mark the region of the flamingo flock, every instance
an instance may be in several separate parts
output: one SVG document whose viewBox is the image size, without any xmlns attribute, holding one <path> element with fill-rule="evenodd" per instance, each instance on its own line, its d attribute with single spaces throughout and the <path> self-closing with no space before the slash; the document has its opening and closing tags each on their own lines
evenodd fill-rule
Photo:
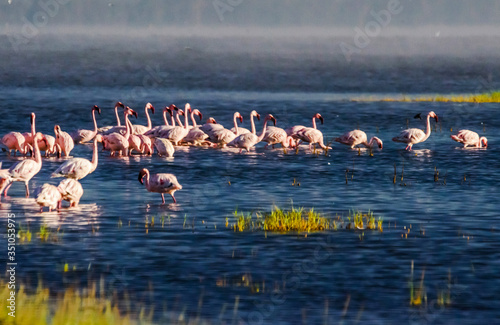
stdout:
<svg viewBox="0 0 500 325">
<path fill-rule="evenodd" d="M 231 147 L 249 152 L 260 142 L 266 142 L 266 148 L 280 144 L 284 148 L 298 148 L 301 143 L 309 144 L 310 151 L 315 144 L 324 150 L 332 149 L 324 141 L 323 133 L 317 127 L 316 120 L 325 123 L 323 118 L 318 112 L 312 116 L 312 127 L 297 125 L 284 129 L 277 127 L 277 120 L 273 115 L 267 114 L 262 122 L 262 128 L 259 134 L 254 119 L 260 121 L 261 115 L 254 110 L 249 114 L 251 130 L 239 126 L 238 122 L 243 124 L 243 116 L 238 112 L 233 113 L 233 127 L 229 129 L 218 123 L 213 117 L 209 117 L 204 124 L 198 126 L 195 116 L 202 120 L 202 113 L 197 109 L 192 109 L 190 104 L 186 103 L 183 110 L 172 104 L 163 108 L 163 125 L 153 126 L 149 112 L 155 114 L 155 107 L 150 103 L 146 103 L 144 111 L 148 125 L 132 124 L 130 117 L 138 118 L 138 112 L 118 101 L 114 107 L 117 124 L 98 128 L 96 113 L 101 116 L 101 110 L 96 104 L 91 110 L 93 129 L 79 129 L 71 133 L 64 132 L 60 125 L 54 125 L 54 136 L 36 132 L 35 113 L 30 113 L 31 133 L 9 132 L 1 138 L 2 149 L 9 153 L 27 155 L 31 152 L 31 156 L 5 169 L 0 169 L 0 194 L 6 195 L 13 182 L 21 182 L 25 183 L 26 197 L 30 195 L 29 182 L 42 168 L 42 149 L 47 157 L 53 155 L 68 157 L 51 175 L 52 178 L 65 178 L 57 185 L 46 183 L 35 190 L 35 200 L 42 212 L 45 206 L 50 210 L 61 209 L 63 200 L 68 201 L 71 207 L 77 206 L 83 194 L 83 188 L 79 181 L 95 171 L 98 166 L 99 142 L 102 146 L 102 150 L 109 151 L 111 156 L 151 155 L 156 151 L 161 157 L 173 157 L 177 146 L 204 146 L 216 148 Z M 160 193 L 165 204 L 164 194 L 169 194 L 176 204 L 174 193 L 182 188 L 175 175 L 167 173 L 150 173 L 147 168 L 140 169 L 138 180 L 149 192 Z M 411 151 L 414 145 L 426 141 L 431 134 L 430 118 L 438 120 L 438 116 L 432 111 L 426 115 L 426 130 L 412 128 L 404 130 L 391 140 L 406 144 L 406 150 Z M 371 149 L 375 147 L 383 148 L 383 141 L 374 135 L 368 140 L 366 133 L 361 130 L 352 130 L 333 140 L 353 148 L 361 146 Z M 455 135 L 451 135 L 452 140 L 462 143 L 465 147 L 486 148 L 488 144 L 487 139 L 470 130 L 461 130 Z M 71 158 L 70 154 L 75 145 L 93 143 L 92 160 L 78 157 Z M 123 114 L 124 125 L 121 124 L 120 114 Z M 268 126 L 268 122 L 273 122 L 273 126 Z"/>
</svg>

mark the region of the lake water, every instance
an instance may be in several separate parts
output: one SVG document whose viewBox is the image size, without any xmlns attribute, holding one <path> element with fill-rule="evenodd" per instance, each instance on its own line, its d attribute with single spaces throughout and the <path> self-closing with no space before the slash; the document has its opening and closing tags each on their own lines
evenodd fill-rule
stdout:
<svg viewBox="0 0 500 325">
<path fill-rule="evenodd" d="M 357 127 L 384 140 L 384 148 L 370 156 L 366 150 L 357 151 L 335 142 L 327 155 L 313 155 L 304 145 L 297 154 L 279 149 L 264 149 L 262 143 L 251 153 L 202 148 L 178 148 L 172 160 L 156 156 L 116 158 L 100 152 L 98 169 L 81 181 L 85 192 L 78 209 L 41 214 L 33 199 L 24 199 L 24 185 L 15 183 L 1 204 L 3 226 L 8 212 L 15 214 L 22 227 L 36 233 L 45 224 L 58 241 L 43 242 L 36 238 L 17 247 L 18 279 L 35 287 L 39 278 L 54 292 L 102 280 L 105 295 L 129 293 L 134 305 L 155 306 L 155 319 L 160 323 L 174 314 L 198 315 L 212 323 L 229 322 L 274 324 L 283 323 L 355 323 L 359 321 L 375 324 L 426 323 L 478 324 L 500 319 L 500 242 L 499 238 L 500 120 L 498 104 L 356 101 L 350 99 L 412 96 L 437 93 L 475 93 L 500 88 L 498 55 L 468 56 L 421 55 L 412 57 L 380 55 L 358 56 L 349 65 L 338 52 L 329 56 L 328 49 L 310 49 L 308 43 L 281 44 L 280 48 L 241 50 L 230 40 L 221 49 L 209 41 L 174 39 L 160 45 L 155 41 L 133 43 L 86 39 L 82 46 L 75 40 L 40 40 L 34 46 L 15 53 L 2 38 L 0 96 L 2 115 L 0 135 L 13 130 L 29 132 L 29 112 L 37 113 L 37 130 L 53 135 L 53 126 L 59 123 L 64 131 L 92 127 L 90 108 L 96 103 L 103 111 L 96 119 L 99 126 L 114 124 L 113 104 L 119 99 L 139 112 L 138 124 L 146 124 L 143 105 L 151 101 L 158 111 L 152 118 L 154 126 L 162 123 L 161 108 L 172 103 L 182 107 L 186 102 L 226 126 L 231 126 L 233 111 L 241 111 L 249 128 L 249 112 L 255 108 L 260 114 L 273 113 L 279 127 L 310 124 L 313 113 L 320 112 L 326 123 L 318 126 L 327 141 Z M 373 211 L 376 218 L 383 217 L 384 232 L 341 230 L 307 234 L 276 234 L 260 232 L 235 232 L 225 225 L 234 223 L 234 210 L 246 213 L 271 211 L 274 205 L 287 209 L 293 207 L 313 208 L 328 217 L 348 216 L 350 210 Z M 161 195 L 147 192 L 137 179 L 140 168 L 175 174 L 184 188 L 176 193 L 178 204 L 161 205 Z M 412 119 L 415 114 L 432 110 L 440 117 L 429 139 L 407 153 L 404 145 L 390 140 L 407 126 L 425 128 L 423 120 Z M 488 150 L 465 150 L 449 136 L 463 127 L 488 137 Z M 42 170 L 30 182 L 31 190 L 47 182 L 58 184 L 50 175 L 65 159 L 44 158 Z M 427 301 L 420 307 L 410 307 L 411 262 L 415 265 L 413 279 L 418 285 L 423 272 Z M 91 146 L 78 145 L 71 156 L 91 158 Z M 2 169 L 21 159 L 1 153 Z M 449 292 L 451 304 L 443 307 L 437 303 L 439 293 Z M 394 164 L 397 168 L 397 183 L 393 184 Z M 435 168 L 439 171 L 439 182 L 434 181 Z M 62 272 L 66 262 L 71 270 Z M 301 186 L 292 186 L 295 179 Z"/>
</svg>

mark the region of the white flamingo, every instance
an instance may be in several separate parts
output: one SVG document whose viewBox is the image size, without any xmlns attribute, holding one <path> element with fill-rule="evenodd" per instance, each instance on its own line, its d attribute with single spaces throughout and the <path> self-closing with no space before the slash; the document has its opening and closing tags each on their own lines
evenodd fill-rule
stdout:
<svg viewBox="0 0 500 325">
<path fill-rule="evenodd" d="M 134 115 L 137 119 L 137 113 L 131 109 L 127 106 L 124 111 L 126 130 L 125 135 L 121 135 L 120 133 L 114 133 L 107 135 L 103 136 L 103 141 L 105 149 L 110 151 L 113 156 L 115 152 L 119 152 L 118 155 L 126 155 L 129 147 L 129 141 L 128 139 L 131 133 L 130 125 L 128 122 L 128 115 Z"/>
<path fill-rule="evenodd" d="M 273 126 L 269 126 L 266 131 L 265 135 L 262 141 L 266 142 L 267 143 L 265 147 L 266 148 L 270 145 L 274 148 L 275 143 L 276 144 L 281 144 L 283 148 L 293 147 L 293 141 L 294 139 L 288 136 L 285 130 L 281 128 Z"/>
<path fill-rule="evenodd" d="M 300 125 L 296 125 L 294 126 L 289 128 L 285 130 L 288 136 L 292 137 L 293 138 L 298 141 L 299 140 L 298 133 L 300 131 L 306 128 L 306 126 Z M 322 125 L 324 122 L 324 120 L 322 116 L 318 113 L 316 113 L 312 118 L 312 126 L 315 130 L 317 128 L 316 125 L 315 119 L 319 119 Z"/>
<path fill-rule="evenodd" d="M 260 137 L 252 133 L 246 133 L 238 136 L 232 141 L 227 145 L 233 147 L 240 148 L 240 154 L 244 148 L 248 153 L 251 148 L 261 141 L 262 141 L 265 135 L 267 122 L 272 120 L 275 125 L 277 120 L 269 113 L 264 120 L 263 124 L 263 128 Z"/>
<path fill-rule="evenodd" d="M 62 200 L 68 201 L 70 203 L 70 207 L 74 207 L 78 206 L 80 200 L 84 192 L 82 185 L 77 180 L 70 178 L 66 178 L 60 182 L 57 188 L 61 195 L 61 199 L 58 203 L 58 208 L 62 208 L 61 207 Z"/>
<path fill-rule="evenodd" d="M 72 133 L 72 138 L 75 143 L 75 144 L 84 143 L 91 141 L 97 134 L 98 133 L 98 129 L 95 114 L 96 111 L 100 116 L 101 112 L 100 108 L 96 105 L 94 105 L 92 109 L 92 117 L 94 126 L 94 130 L 92 130 L 80 129 Z"/>
<path fill-rule="evenodd" d="M 256 113 L 258 112 L 254 110 L 250 113 L 251 131 L 247 129 L 242 127 L 238 127 L 238 131 L 240 135 L 246 133 L 250 133 L 256 134 L 256 130 L 255 125 L 253 118 L 256 117 L 260 122 L 260 114 Z M 236 134 L 236 129 L 234 126 L 231 130 L 232 132 Z"/>
<path fill-rule="evenodd" d="M 59 203 L 62 199 L 62 196 L 59 190 L 56 186 L 46 183 L 41 186 L 41 187 L 36 189 L 34 194 L 36 203 L 41 207 L 39 212 L 43 212 L 43 207 L 49 207 L 49 212 L 58 208 Z"/>
<path fill-rule="evenodd" d="M 301 129 L 297 128 L 302 126 L 296 126 L 289 129 L 290 135 L 292 138 L 301 140 L 305 142 L 309 143 L 309 149 L 312 150 L 312 145 L 316 143 L 324 150 L 332 148 L 325 146 L 323 139 L 323 135 L 321 131 L 317 129 L 315 119 L 317 118 L 321 121 L 322 125 L 324 121 L 322 116 L 317 112 L 312 119 L 313 127 L 305 127 Z M 295 144 L 298 145 L 298 143 Z"/>
<path fill-rule="evenodd" d="M 56 137 L 55 144 L 57 149 L 56 149 L 60 158 L 62 152 L 67 158 L 70 154 L 70 153 L 74 147 L 74 142 L 71 136 L 66 132 L 62 131 L 60 126 L 59 125 L 55 125 L 54 130 Z"/>
<path fill-rule="evenodd" d="M 38 140 L 43 139 L 43 135 L 40 133 L 36 133 L 34 140 L 34 159 L 26 159 L 15 164 L 8 169 L 0 169 L 0 196 L 2 191 L 6 197 L 9 189 L 13 182 L 24 182 L 26 190 L 26 197 L 29 197 L 29 182 L 33 176 L 35 176 L 40 170 L 42 166 L 41 154 L 38 145 Z"/>
<path fill-rule="evenodd" d="M 217 131 L 218 130 L 224 129 L 224 127 L 220 124 L 218 124 L 216 120 L 212 117 L 209 117 L 206 122 L 206 123 L 199 127 L 204 132 L 210 137 L 212 136 L 213 132 Z"/>
<path fill-rule="evenodd" d="M 431 133 L 430 118 L 434 118 L 438 123 L 438 116 L 431 110 L 427 115 L 427 125 L 425 134 L 421 129 L 416 128 L 412 128 L 404 130 L 396 137 L 395 136 L 392 140 L 395 142 L 407 143 L 407 147 L 404 149 L 411 151 L 414 144 L 423 142 L 427 140 Z"/>
<path fill-rule="evenodd" d="M 118 109 L 119 108 L 125 109 L 125 105 L 121 102 L 117 102 L 115 105 L 114 109 L 117 122 L 117 124 L 113 126 L 107 126 L 99 128 L 98 131 L 101 134 L 105 135 L 117 132 L 120 133 L 120 131 L 125 132 L 125 129 L 121 124 L 119 116 Z"/>
<path fill-rule="evenodd" d="M 140 148 L 142 153 L 148 155 L 152 155 L 153 153 L 153 143 L 151 139 L 147 136 L 143 134 L 138 134 L 140 135 L 137 135 L 141 141 L 141 148 Z"/>
<path fill-rule="evenodd" d="M 151 176 L 148 169 L 144 168 L 140 171 L 138 179 L 140 183 L 145 185 L 146 189 L 150 192 L 160 193 L 162 197 L 162 204 L 166 204 L 165 203 L 164 193 L 170 194 L 172 198 L 174 203 L 176 203 L 176 200 L 174 196 L 175 191 L 182 189 L 182 185 L 179 184 L 175 175 L 166 173 L 152 174 Z M 145 176 L 145 183 L 143 180 Z"/>
<path fill-rule="evenodd" d="M 154 142 L 154 145 L 157 150 L 159 156 L 172 157 L 174 156 L 175 149 L 171 142 L 167 139 L 163 138 L 156 138 Z"/>
<path fill-rule="evenodd" d="M 464 148 L 471 146 L 471 147 L 482 148 L 484 145 L 485 149 L 488 145 L 486 137 L 479 137 L 478 133 L 468 130 L 461 130 L 455 135 L 450 135 L 453 140 L 458 142 L 464 144 Z"/>
<path fill-rule="evenodd" d="M 177 109 L 177 107 L 173 104 L 171 104 L 171 105 L 164 108 L 163 111 L 163 115 L 164 125 L 157 126 L 152 128 L 146 132 L 145 131 L 144 135 L 155 138 L 163 134 L 175 126 L 175 123 L 173 117 L 173 111 Z M 172 125 L 169 125 L 169 124 L 166 113 L 169 113 L 171 118 L 172 118 Z"/>
<path fill-rule="evenodd" d="M 147 120 L 147 126 L 141 125 L 137 125 L 137 124 L 132 126 L 132 134 L 136 135 L 141 134 L 143 134 L 148 131 L 152 128 L 152 124 L 151 119 L 148 112 L 150 109 L 153 114 L 154 114 L 155 109 L 151 103 L 147 103 L 145 107 L 145 113 Z"/>
<path fill-rule="evenodd" d="M 372 148 L 375 142 L 381 150 L 383 147 L 383 142 L 377 136 L 373 136 L 368 143 L 366 133 L 360 130 L 352 130 L 354 131 L 347 132 L 339 137 L 335 138 L 335 141 L 343 144 L 348 145 L 353 149 L 359 145 L 363 145 L 368 148 Z"/>
<path fill-rule="evenodd" d="M 210 137 L 204 132 L 203 132 L 197 124 L 194 115 L 198 115 L 200 117 L 200 121 L 202 120 L 202 116 L 201 112 L 197 109 L 195 109 L 191 111 L 191 118 L 193 125 L 186 136 L 183 140 L 183 142 L 192 143 L 190 144 L 197 145 L 202 145 L 208 143 L 207 139 Z"/>
<path fill-rule="evenodd" d="M 188 116 L 191 112 L 191 107 L 189 103 L 185 103 L 185 112 L 177 108 L 177 116 L 176 114 L 177 123 L 182 126 L 176 126 L 168 131 L 164 136 L 160 136 L 170 140 L 177 146 L 184 137 L 188 134 L 189 130 L 189 123 Z M 178 117 L 183 114 L 185 118 L 184 125 L 183 125 Z"/>
<path fill-rule="evenodd" d="M 210 139 L 212 142 L 217 143 L 220 147 L 224 147 L 229 143 L 235 139 L 240 133 L 239 132 L 239 128 L 237 124 L 237 119 L 239 119 L 241 124 L 243 122 L 243 118 L 241 114 L 239 112 L 235 112 L 233 115 L 233 120 L 235 133 L 231 130 L 223 128 L 222 129 L 218 129 L 212 132 Z"/>
<path fill-rule="evenodd" d="M 6 148 L 1 148 L 5 151 L 8 151 L 9 156 L 11 154 L 11 150 L 14 150 L 14 156 L 16 156 L 17 151 L 24 155 L 27 153 L 28 149 L 29 149 L 25 143 L 25 138 L 22 133 L 13 131 L 6 134 L 2 137 L 1 142 Z"/>
<path fill-rule="evenodd" d="M 56 153 L 55 143 L 55 139 L 52 135 L 43 134 L 43 139 L 38 140 L 39 151 L 45 151 L 45 156 L 47 157 L 51 154 Z M 25 145 L 29 148 L 33 148 L 33 141 L 35 133 L 35 122 L 36 116 L 32 112 L 31 121 L 31 133 L 22 133 L 25 138 Z"/>
<path fill-rule="evenodd" d="M 79 180 L 94 172 L 98 165 L 98 142 L 102 142 L 102 135 L 99 134 L 95 136 L 93 144 L 93 150 L 92 161 L 82 158 L 73 158 L 64 162 L 56 171 L 52 173 L 51 178 L 59 177 L 64 177 Z"/>
</svg>

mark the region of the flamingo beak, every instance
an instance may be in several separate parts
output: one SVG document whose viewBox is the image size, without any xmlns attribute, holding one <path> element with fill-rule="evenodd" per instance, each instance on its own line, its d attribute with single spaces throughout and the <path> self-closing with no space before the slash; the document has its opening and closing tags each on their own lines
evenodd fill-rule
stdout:
<svg viewBox="0 0 500 325">
<path fill-rule="evenodd" d="M 141 171 L 139 174 L 138 180 L 142 185 L 143 183 L 143 178 L 145 174 Z"/>
<path fill-rule="evenodd" d="M 260 114 L 256 114 L 258 115 L 256 116 L 259 121 L 260 121 Z"/>
<path fill-rule="evenodd" d="M 151 110 L 153 114 L 155 113 L 155 109 L 154 106 L 151 105 Z"/>
<path fill-rule="evenodd" d="M 438 121 L 438 116 L 436 114 L 435 117 L 434 117 L 436 121 L 437 124 Z"/>
<path fill-rule="evenodd" d="M 276 125 L 276 119 L 273 117 L 271 117 L 271 122 L 272 120 L 275 127 Z"/>
<path fill-rule="evenodd" d="M 243 123 L 243 117 L 241 116 L 239 116 L 240 123 Z"/>
<path fill-rule="evenodd" d="M 33 117 L 33 113 L 31 116 L 30 114 L 30 124 L 33 124 L 33 119 L 34 121 Z"/>
<path fill-rule="evenodd" d="M 132 115 L 134 115 L 137 119 L 138 117 L 138 113 L 136 111 L 132 110 L 130 111 L 132 111 Z"/>
<path fill-rule="evenodd" d="M 202 114 L 203 113 L 199 112 L 198 113 L 200 120 L 201 122 L 202 120 L 203 116 L 202 118 Z"/>
<path fill-rule="evenodd" d="M 101 112 L 100 108 L 96 105 L 95 104 L 93 110 L 96 110 L 100 116 Z"/>
<path fill-rule="evenodd" d="M 319 116 L 319 120 L 321 121 L 321 124 L 324 124 L 324 118 L 321 116 Z"/>
</svg>

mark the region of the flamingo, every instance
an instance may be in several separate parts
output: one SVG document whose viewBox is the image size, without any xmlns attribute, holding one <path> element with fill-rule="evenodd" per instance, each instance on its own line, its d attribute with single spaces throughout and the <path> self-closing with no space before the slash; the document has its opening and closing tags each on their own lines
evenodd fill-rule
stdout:
<svg viewBox="0 0 500 325">
<path fill-rule="evenodd" d="M 186 136 L 183 140 L 183 141 L 194 144 L 195 145 L 200 145 L 204 144 L 208 142 L 207 139 L 210 137 L 204 132 L 203 132 L 197 124 L 194 115 L 198 115 L 200 117 L 200 121 L 202 120 L 202 116 L 201 112 L 197 109 L 195 109 L 191 111 L 191 119 L 193 123 L 193 127 L 191 128 Z"/>
<path fill-rule="evenodd" d="M 95 136 L 93 144 L 93 150 L 92 161 L 82 158 L 73 158 L 64 162 L 56 171 L 51 174 L 51 178 L 60 177 L 64 177 L 79 180 L 94 172 L 97 167 L 98 163 L 98 142 L 103 142 L 103 136 L 99 134 Z"/>
<path fill-rule="evenodd" d="M 148 131 L 152 128 L 152 125 L 150 117 L 148 111 L 149 109 L 154 114 L 155 109 L 151 103 L 147 103 L 145 107 L 145 113 L 147 120 L 147 126 L 141 125 L 132 125 L 132 134 L 138 135 L 139 134 L 143 134 Z"/>
<path fill-rule="evenodd" d="M 74 142 L 71 136 L 66 132 L 62 131 L 60 126 L 59 125 L 55 125 L 54 130 L 56 137 L 56 146 L 59 158 L 61 155 L 62 151 L 67 158 L 74 147 Z"/>
<path fill-rule="evenodd" d="M 75 144 L 81 143 L 85 143 L 90 141 L 97 135 L 98 131 L 97 123 L 96 122 L 95 114 L 96 110 L 100 116 L 101 112 L 100 108 L 96 105 L 94 105 L 91 112 L 92 112 L 92 116 L 94 127 L 94 131 L 90 130 L 80 129 L 72 133 L 72 138 Z"/>
<path fill-rule="evenodd" d="M 118 123 L 114 126 L 108 126 L 102 127 L 98 129 L 98 132 L 104 135 L 110 134 L 116 132 L 120 132 L 122 129 L 124 133 L 125 132 L 125 128 L 121 126 L 118 110 L 119 107 L 123 109 L 125 109 L 125 105 L 121 102 L 117 102 L 115 105 L 114 109 L 117 122 Z"/>
<path fill-rule="evenodd" d="M 158 155 L 163 156 L 169 157 L 173 157 L 175 151 L 174 147 L 170 141 L 166 139 L 162 138 L 156 138 L 154 144 L 154 145 L 158 152 Z"/>
<path fill-rule="evenodd" d="M 68 201 L 70 203 L 70 207 L 74 207 L 78 206 L 80 200 L 83 194 L 83 188 L 81 184 L 76 179 L 66 178 L 60 182 L 57 188 L 61 194 L 61 198 L 58 203 L 58 208 L 62 208 L 61 207 L 62 200 Z"/>
<path fill-rule="evenodd" d="M 182 139 L 189 133 L 189 124 L 188 115 L 192 110 L 190 104 L 186 102 L 184 112 L 178 108 L 176 116 L 177 122 L 180 126 L 176 126 L 168 131 L 164 136 L 159 135 L 170 140 L 177 146 Z M 184 124 L 183 126 L 178 115 L 182 115 L 183 114 L 185 118 Z"/>
<path fill-rule="evenodd" d="M 469 146 L 477 148 L 482 148 L 484 145 L 485 149 L 488 146 L 486 137 L 479 137 L 479 135 L 475 132 L 468 130 L 460 130 L 457 135 L 450 135 L 453 140 L 464 144 L 464 148 L 468 147 Z"/>
<path fill-rule="evenodd" d="M 26 159 L 15 164 L 8 169 L 0 169 L 0 176 L 0 195 L 3 191 L 6 197 L 8 190 L 14 181 L 24 182 L 26 190 L 26 197 L 29 197 L 29 182 L 33 176 L 34 176 L 40 171 L 42 164 L 41 156 L 40 151 L 38 145 L 38 140 L 43 139 L 43 135 L 40 133 L 36 133 L 34 139 L 34 159 Z"/>
<path fill-rule="evenodd" d="M 218 130 L 224 129 L 224 127 L 220 124 L 218 124 L 216 120 L 212 117 L 209 117 L 206 122 L 206 123 L 201 126 L 200 127 L 201 130 L 211 137 L 212 133 Z"/>
<path fill-rule="evenodd" d="M 131 131 L 130 125 L 128 122 L 128 115 L 134 115 L 137 119 L 137 112 L 131 109 L 127 106 L 124 112 L 126 128 L 126 132 L 124 136 L 119 133 L 112 133 L 108 135 L 103 136 L 103 142 L 106 149 L 110 150 L 112 156 L 117 150 L 119 152 L 119 156 L 125 155 L 129 147 L 129 138 Z"/>
<path fill-rule="evenodd" d="M 396 137 L 392 139 L 394 142 L 398 142 L 407 143 L 407 147 L 404 149 L 411 151 L 414 144 L 423 142 L 427 140 L 431 133 L 430 118 L 434 118 L 438 123 L 438 116 L 431 110 L 427 115 L 427 125 L 425 134 L 421 129 L 413 128 L 408 129 L 404 130 Z"/>
<path fill-rule="evenodd" d="M 238 136 L 227 145 L 230 146 L 240 148 L 240 154 L 244 148 L 248 153 L 251 148 L 257 144 L 258 142 L 262 141 L 265 135 L 267 122 L 272 120 L 275 125 L 277 120 L 269 113 L 264 120 L 263 124 L 263 128 L 260 137 L 252 133 L 246 133 Z"/>
<path fill-rule="evenodd" d="M 45 157 L 47 157 L 51 154 L 56 153 L 55 137 L 52 136 L 44 133 L 45 141 L 39 141 L 38 144 L 40 151 L 45 151 Z"/>
<path fill-rule="evenodd" d="M 254 109 L 250 114 L 251 127 L 252 131 L 242 127 L 238 127 L 238 130 L 239 134 L 250 133 L 256 134 L 256 131 L 254 122 L 253 117 L 257 117 L 257 118 L 260 122 L 260 114 L 258 114 Z M 234 126 L 231 130 L 232 132 L 236 134 L 236 129 Z"/>
<path fill-rule="evenodd" d="M 146 189 L 150 192 L 161 193 L 162 199 L 162 204 L 166 204 L 165 203 L 164 193 L 170 194 L 172 198 L 174 203 L 176 203 L 176 200 L 174 196 L 175 191 L 182 189 L 182 185 L 179 184 L 175 175 L 166 173 L 152 174 L 151 176 L 147 168 L 143 168 L 139 173 L 138 179 L 140 183 L 145 185 Z M 146 177 L 145 184 L 143 178 Z"/>
<path fill-rule="evenodd" d="M 211 141 L 215 143 L 216 143 L 222 147 L 224 147 L 229 143 L 235 139 L 239 134 L 239 128 L 237 124 L 237 119 L 239 119 L 241 124 L 243 122 L 243 118 L 241 114 L 239 112 L 235 112 L 233 115 L 233 119 L 235 132 L 232 131 L 224 128 L 213 131 L 211 136 L 210 137 Z"/>
<path fill-rule="evenodd" d="M 309 142 L 309 149 L 312 150 L 312 145 L 316 143 L 324 150 L 331 148 L 324 145 L 322 132 L 317 129 L 315 120 L 316 118 L 320 119 L 322 125 L 324 121 L 322 116 L 318 113 L 313 116 L 312 121 L 313 127 L 305 127 L 300 129 L 301 126 L 295 126 L 289 129 L 289 135 L 293 138 L 302 140 L 304 142 Z"/>
<path fill-rule="evenodd" d="M 141 151 L 143 154 L 152 155 L 153 151 L 153 143 L 151 139 L 143 134 L 140 134 L 136 136 L 138 136 L 141 142 Z"/>
<path fill-rule="evenodd" d="M 173 111 L 177 109 L 177 107 L 173 104 L 171 104 L 171 105 L 164 108 L 163 111 L 163 115 L 164 125 L 157 126 L 145 132 L 144 135 L 151 137 L 157 137 L 161 134 L 163 134 L 175 126 L 175 124 L 173 118 Z M 172 119 L 172 125 L 169 125 L 166 114 L 169 113 Z"/>
<path fill-rule="evenodd" d="M 46 183 L 41 186 L 41 187 L 36 189 L 34 195 L 35 193 L 35 199 L 37 204 L 40 205 L 40 212 L 43 212 L 43 207 L 49 207 L 49 213 L 54 209 L 58 208 L 59 203 L 62 199 L 62 196 L 59 190 L 56 186 Z"/>
<path fill-rule="evenodd" d="M 270 126 L 269 126 L 266 131 L 265 135 L 262 141 L 267 142 L 266 146 L 264 147 L 267 148 L 270 144 L 274 148 L 275 143 L 276 144 L 281 144 L 283 148 L 293 147 L 293 138 L 289 137 L 284 129 L 278 127 Z"/>
<path fill-rule="evenodd" d="M 299 139 L 298 135 L 298 132 L 306 128 L 305 126 L 301 125 L 296 125 L 285 130 L 288 136 L 290 136 L 296 140 L 297 140 L 296 143 Z M 322 116 L 318 113 L 316 113 L 312 118 L 312 126 L 315 130 L 317 128 L 316 125 L 315 119 L 319 119 L 323 125 L 324 121 L 324 120 Z"/>
<path fill-rule="evenodd" d="M 27 153 L 28 149 L 27 145 L 25 143 L 25 137 L 19 132 L 17 132 L 13 131 L 6 134 L 2 137 L 1 142 L 7 149 L 3 148 L 1 149 L 4 151 L 8 151 L 9 156 L 11 154 L 11 150 L 14 150 L 14 155 L 15 157 L 18 150 L 23 155 Z"/>
<path fill-rule="evenodd" d="M 377 136 L 373 136 L 368 143 L 366 133 L 360 130 L 354 130 L 344 134 L 340 137 L 335 138 L 335 141 L 347 145 L 351 146 L 351 150 L 358 145 L 363 145 L 368 148 L 372 148 L 374 143 L 376 142 L 381 150 L 383 147 L 383 142 Z"/>
</svg>

